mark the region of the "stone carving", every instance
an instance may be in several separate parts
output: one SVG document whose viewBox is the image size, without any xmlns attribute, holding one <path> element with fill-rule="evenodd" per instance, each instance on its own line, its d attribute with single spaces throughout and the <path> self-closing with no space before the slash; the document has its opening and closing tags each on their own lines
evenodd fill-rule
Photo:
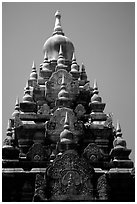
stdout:
<svg viewBox="0 0 137 204">
<path fill-rule="evenodd" d="M 94 171 L 92 167 L 88 165 L 86 161 L 82 158 L 79 157 L 76 151 L 72 150 L 67 150 L 64 154 L 60 155 L 59 154 L 48 169 L 46 175 L 47 181 L 50 181 L 50 195 L 51 197 L 47 200 L 52 201 L 52 200 L 57 201 L 63 201 L 86 200 L 84 201 L 92 200 L 94 199 L 93 194 L 93 187 L 92 178 L 94 174 Z M 35 196 L 33 197 L 36 197 L 36 191 L 37 193 L 37 197 L 46 199 L 45 198 L 45 185 L 44 181 L 41 177 L 37 177 L 36 182 L 35 192 Z M 48 182 L 47 185 L 48 187 Z"/>
<path fill-rule="evenodd" d="M 14 120 L 14 124 L 15 128 L 17 128 L 23 125 L 23 123 L 19 117 L 17 115 Z"/>
<path fill-rule="evenodd" d="M 103 153 L 102 152 L 96 144 L 92 143 L 91 143 L 84 149 L 84 153 L 83 153 L 86 158 L 89 159 L 90 162 L 92 163 L 100 161 L 103 157 Z"/>
<path fill-rule="evenodd" d="M 42 106 L 41 107 L 38 111 L 38 114 L 40 114 L 44 115 L 49 116 L 50 111 L 50 107 L 46 104 L 42 104 L 44 105 Z"/>
<path fill-rule="evenodd" d="M 78 118 L 82 117 L 85 113 L 86 112 L 84 106 L 82 104 L 78 104 L 75 109 L 75 111 L 77 115 Z"/>
<path fill-rule="evenodd" d="M 60 20 L 61 16 L 58 10 L 55 15 L 56 19 L 53 35 L 44 43 L 44 60 L 40 67 L 39 72 L 37 72 L 35 63 L 33 61 L 32 71 L 25 87 L 22 102 L 16 99 L 15 109 L 8 124 L 7 135 L 2 149 L 3 169 L 3 183 L 4 191 L 3 201 L 31 201 L 34 194 L 33 201 L 92 201 L 109 201 L 109 185 L 111 185 L 111 199 L 123 201 L 127 197 L 129 201 L 134 201 L 133 191 L 134 187 L 134 173 L 131 169 L 134 167 L 133 163 L 129 158 L 131 150 L 127 148 L 126 142 L 122 135 L 120 124 L 117 125 L 117 129 L 114 128 L 112 120 L 112 114 L 108 114 L 104 113 L 106 103 L 102 103 L 102 98 L 99 94 L 97 83 L 95 79 L 93 87 L 90 86 L 84 64 L 80 70 L 76 60 L 75 51 L 73 44 L 65 35 L 62 29 Z M 122 184 L 124 186 L 120 193 L 118 187 Z M 129 186 L 131 193 L 128 195 L 129 189 Z"/>
<path fill-rule="evenodd" d="M 36 175 L 35 184 L 35 191 L 33 199 L 33 201 L 37 202 L 38 201 L 46 201 L 47 200 L 46 195 L 46 190 L 47 188 L 46 183 L 46 179 L 44 179 L 44 177 L 42 175 L 38 174 Z"/>
<path fill-rule="evenodd" d="M 49 148 L 42 145 L 43 144 L 37 143 L 35 144 L 33 144 L 31 148 L 29 150 L 27 154 L 27 159 L 33 161 L 38 161 L 36 162 L 42 161 L 46 159 L 47 159 L 47 158 L 50 154 L 51 153 Z"/>
<path fill-rule="evenodd" d="M 97 185 L 98 199 L 101 200 L 108 200 L 109 198 L 109 190 L 110 192 L 109 186 L 107 181 L 107 177 L 106 174 L 104 174 L 98 178 Z"/>
<path fill-rule="evenodd" d="M 114 114 L 111 113 L 107 114 L 107 119 L 104 124 L 105 128 L 106 127 L 112 128 L 113 126 L 113 120 L 112 119 L 113 115 Z"/>
</svg>

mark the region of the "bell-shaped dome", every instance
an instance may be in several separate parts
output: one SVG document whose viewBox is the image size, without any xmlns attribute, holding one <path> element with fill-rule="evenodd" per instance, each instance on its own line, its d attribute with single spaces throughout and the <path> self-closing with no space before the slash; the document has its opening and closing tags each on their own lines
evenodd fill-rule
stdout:
<svg viewBox="0 0 137 204">
<path fill-rule="evenodd" d="M 65 59 L 71 61 L 73 56 L 74 48 L 73 43 L 65 36 L 64 35 L 61 25 L 61 20 L 60 22 L 61 15 L 59 11 L 58 10 L 55 14 L 56 19 L 55 21 L 55 25 L 53 34 L 45 43 L 43 47 L 44 54 L 47 53 L 47 56 L 49 60 L 57 60 L 58 58 L 59 51 L 60 49 L 60 45 L 62 45 L 62 49 L 63 55 Z"/>
</svg>

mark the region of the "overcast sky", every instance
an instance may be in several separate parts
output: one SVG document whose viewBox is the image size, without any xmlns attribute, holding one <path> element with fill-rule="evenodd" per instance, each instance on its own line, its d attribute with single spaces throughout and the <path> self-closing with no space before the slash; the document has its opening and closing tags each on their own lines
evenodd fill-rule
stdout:
<svg viewBox="0 0 137 204">
<path fill-rule="evenodd" d="M 62 15 L 61 20 L 63 30 L 66 36 L 70 38 L 74 45 L 76 53 L 77 62 L 80 66 L 83 61 L 85 65 L 88 76 L 92 87 L 94 79 L 97 79 L 100 95 L 106 104 L 105 113 L 113 113 L 114 124 L 116 125 L 117 118 L 120 122 L 123 134 L 123 136 L 127 142 L 127 147 L 133 149 L 130 158 L 134 160 L 135 148 L 135 56 L 135 52 L 134 48 L 135 44 L 135 23 L 134 2 L 109 2 L 105 3 L 93 2 L 84 3 L 80 2 L 75 3 L 71 2 L 67 3 L 3 3 L 2 16 L 2 85 L 3 90 L 2 95 L 2 114 L 3 140 L 6 135 L 7 122 L 14 110 L 16 97 L 19 96 L 21 102 L 22 100 L 24 87 L 31 72 L 31 66 L 34 59 L 39 71 L 39 64 L 43 62 L 44 55 L 42 50 L 44 43 L 52 34 L 55 20 L 54 15 L 56 10 L 60 10 Z"/>
</svg>

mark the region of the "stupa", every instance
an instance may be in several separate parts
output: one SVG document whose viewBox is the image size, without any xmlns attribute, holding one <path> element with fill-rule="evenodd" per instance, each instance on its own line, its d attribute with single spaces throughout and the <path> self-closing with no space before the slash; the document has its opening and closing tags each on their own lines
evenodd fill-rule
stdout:
<svg viewBox="0 0 137 204">
<path fill-rule="evenodd" d="M 24 89 L 24 95 L 21 103 L 17 97 L 14 111 L 8 122 L 7 135 L 4 141 L 2 151 L 2 190 L 3 194 L 2 200 L 10 202 L 35 201 L 41 202 L 48 201 L 135 201 L 135 181 L 134 164 L 129 158 L 131 150 L 127 148 L 126 142 L 122 136 L 122 132 L 119 121 L 115 129 L 111 114 L 106 114 L 104 111 L 106 105 L 99 94 L 99 90 L 96 79 L 91 87 L 86 73 L 86 69 L 84 65 L 79 66 L 76 59 L 74 45 L 64 33 L 61 24 L 61 15 L 58 10 L 55 14 L 55 27 L 52 35 L 45 43 L 43 47 L 44 55 L 44 61 L 40 65 L 38 72 L 34 61 L 32 71 Z"/>
</svg>

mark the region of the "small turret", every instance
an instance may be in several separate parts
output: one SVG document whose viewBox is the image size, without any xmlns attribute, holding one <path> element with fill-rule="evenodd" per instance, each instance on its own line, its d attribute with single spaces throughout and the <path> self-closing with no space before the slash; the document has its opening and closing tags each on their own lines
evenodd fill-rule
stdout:
<svg viewBox="0 0 137 204">
<path fill-rule="evenodd" d="M 123 138 L 122 136 L 121 127 L 119 121 L 117 121 L 116 135 L 116 137 L 113 143 L 115 149 L 116 148 L 120 148 L 118 147 L 123 148 L 128 148 L 126 146 L 126 142 Z"/>
<path fill-rule="evenodd" d="M 37 83 L 38 74 L 37 73 L 35 62 L 33 60 L 32 69 L 29 80 L 28 81 L 28 85 L 31 87 L 35 87 Z"/>
<path fill-rule="evenodd" d="M 84 86 L 88 81 L 87 80 L 87 76 L 84 64 L 82 62 L 81 68 L 80 77 L 80 81 L 79 82 L 80 86 Z"/>
<path fill-rule="evenodd" d="M 101 103 L 102 102 L 102 98 L 98 95 L 99 93 L 98 89 L 97 82 L 98 81 L 94 80 L 93 92 L 93 96 L 91 98 L 91 103 Z"/>
<path fill-rule="evenodd" d="M 26 86 L 24 90 L 23 102 L 28 103 L 33 102 L 33 99 L 31 95 L 30 94 L 30 88 L 28 84 L 28 82 L 27 80 Z"/>
<path fill-rule="evenodd" d="M 30 91 L 31 93 L 30 88 L 28 84 L 28 82 L 27 80 L 26 86 L 24 90 L 23 102 L 20 103 L 20 108 L 22 112 L 36 112 L 36 104 L 33 99 L 33 96 L 32 98 Z"/>
<path fill-rule="evenodd" d="M 70 72 L 75 80 L 79 80 L 78 79 L 80 75 L 79 68 L 79 66 L 76 61 L 76 57 L 74 52 L 73 51 L 73 56 L 72 60 L 71 71 Z"/>
<path fill-rule="evenodd" d="M 69 98 L 69 94 L 66 90 L 66 86 L 64 76 L 64 74 L 62 74 L 62 78 L 60 92 L 58 94 L 58 98 L 64 100 L 62 99 L 67 100 Z"/>
<path fill-rule="evenodd" d="M 65 107 L 69 107 L 71 104 L 71 99 L 69 98 L 69 94 L 67 90 L 66 91 L 65 77 L 63 73 L 62 76 L 62 77 L 60 90 L 58 94 L 58 98 L 56 102 L 56 105 L 62 107 L 62 106 Z"/>
<path fill-rule="evenodd" d="M 65 59 L 63 55 L 63 51 L 62 46 L 60 43 L 59 55 L 58 56 L 56 70 L 55 68 L 56 71 L 60 69 L 64 69 L 67 70 L 67 66 L 65 64 Z"/>
<path fill-rule="evenodd" d="M 120 124 L 117 120 L 116 136 L 116 138 L 114 140 L 113 144 L 114 148 L 111 150 L 110 155 L 113 160 L 116 163 L 114 164 L 119 166 L 117 167 L 125 167 L 129 168 L 133 167 L 133 162 L 129 160 L 129 154 L 131 153 L 131 149 L 128 149 L 127 146 L 126 142 L 122 136 L 122 133 Z"/>
<path fill-rule="evenodd" d="M 17 116 L 19 116 L 20 112 L 19 98 L 17 96 L 16 100 L 15 107 L 14 113 L 13 111 L 12 117 L 15 118 Z"/>
<path fill-rule="evenodd" d="M 67 110 L 66 113 L 64 123 L 64 129 L 60 134 L 60 139 L 57 149 L 58 147 L 59 152 L 63 152 L 70 149 L 75 149 L 76 147 L 76 142 L 73 134 L 70 130 L 70 123 L 68 115 L 68 114 Z"/>
<path fill-rule="evenodd" d="M 48 60 L 47 52 L 45 52 L 44 61 L 43 60 L 42 68 L 40 72 L 40 76 L 45 79 L 46 79 L 46 81 L 49 79 L 52 74 L 52 70 L 50 68 L 50 62 Z"/>
<path fill-rule="evenodd" d="M 91 111 L 90 115 L 92 123 L 91 124 L 92 128 L 96 128 L 103 129 L 104 127 L 105 122 L 107 119 L 107 115 L 103 112 L 106 104 L 104 103 L 102 103 L 102 99 L 99 95 L 98 86 L 97 87 L 97 82 L 98 81 L 94 80 L 93 90 L 93 94 L 91 98 L 91 102 L 89 104 Z"/>
<path fill-rule="evenodd" d="M 97 87 L 97 82 L 98 81 L 94 80 L 93 92 L 93 96 L 91 97 L 91 101 L 90 105 L 92 112 L 103 112 L 103 111 L 105 107 L 105 103 L 102 103 L 102 99 L 99 95 L 98 86 Z"/>
<path fill-rule="evenodd" d="M 13 143 L 12 132 L 12 128 L 11 119 L 9 119 L 8 122 L 7 131 L 7 135 L 3 143 L 2 154 L 2 159 L 7 160 L 9 160 L 18 159 L 19 155 L 19 150 L 14 147 Z"/>
<path fill-rule="evenodd" d="M 33 61 L 32 67 L 32 71 L 30 75 L 30 80 L 34 80 L 37 81 L 37 72 L 35 62 Z"/>
<path fill-rule="evenodd" d="M 64 144 L 74 143 L 74 138 L 73 133 L 68 129 L 70 128 L 69 123 L 68 113 L 66 112 L 64 123 L 64 129 L 60 134 L 60 143 L 66 143 Z"/>
</svg>

